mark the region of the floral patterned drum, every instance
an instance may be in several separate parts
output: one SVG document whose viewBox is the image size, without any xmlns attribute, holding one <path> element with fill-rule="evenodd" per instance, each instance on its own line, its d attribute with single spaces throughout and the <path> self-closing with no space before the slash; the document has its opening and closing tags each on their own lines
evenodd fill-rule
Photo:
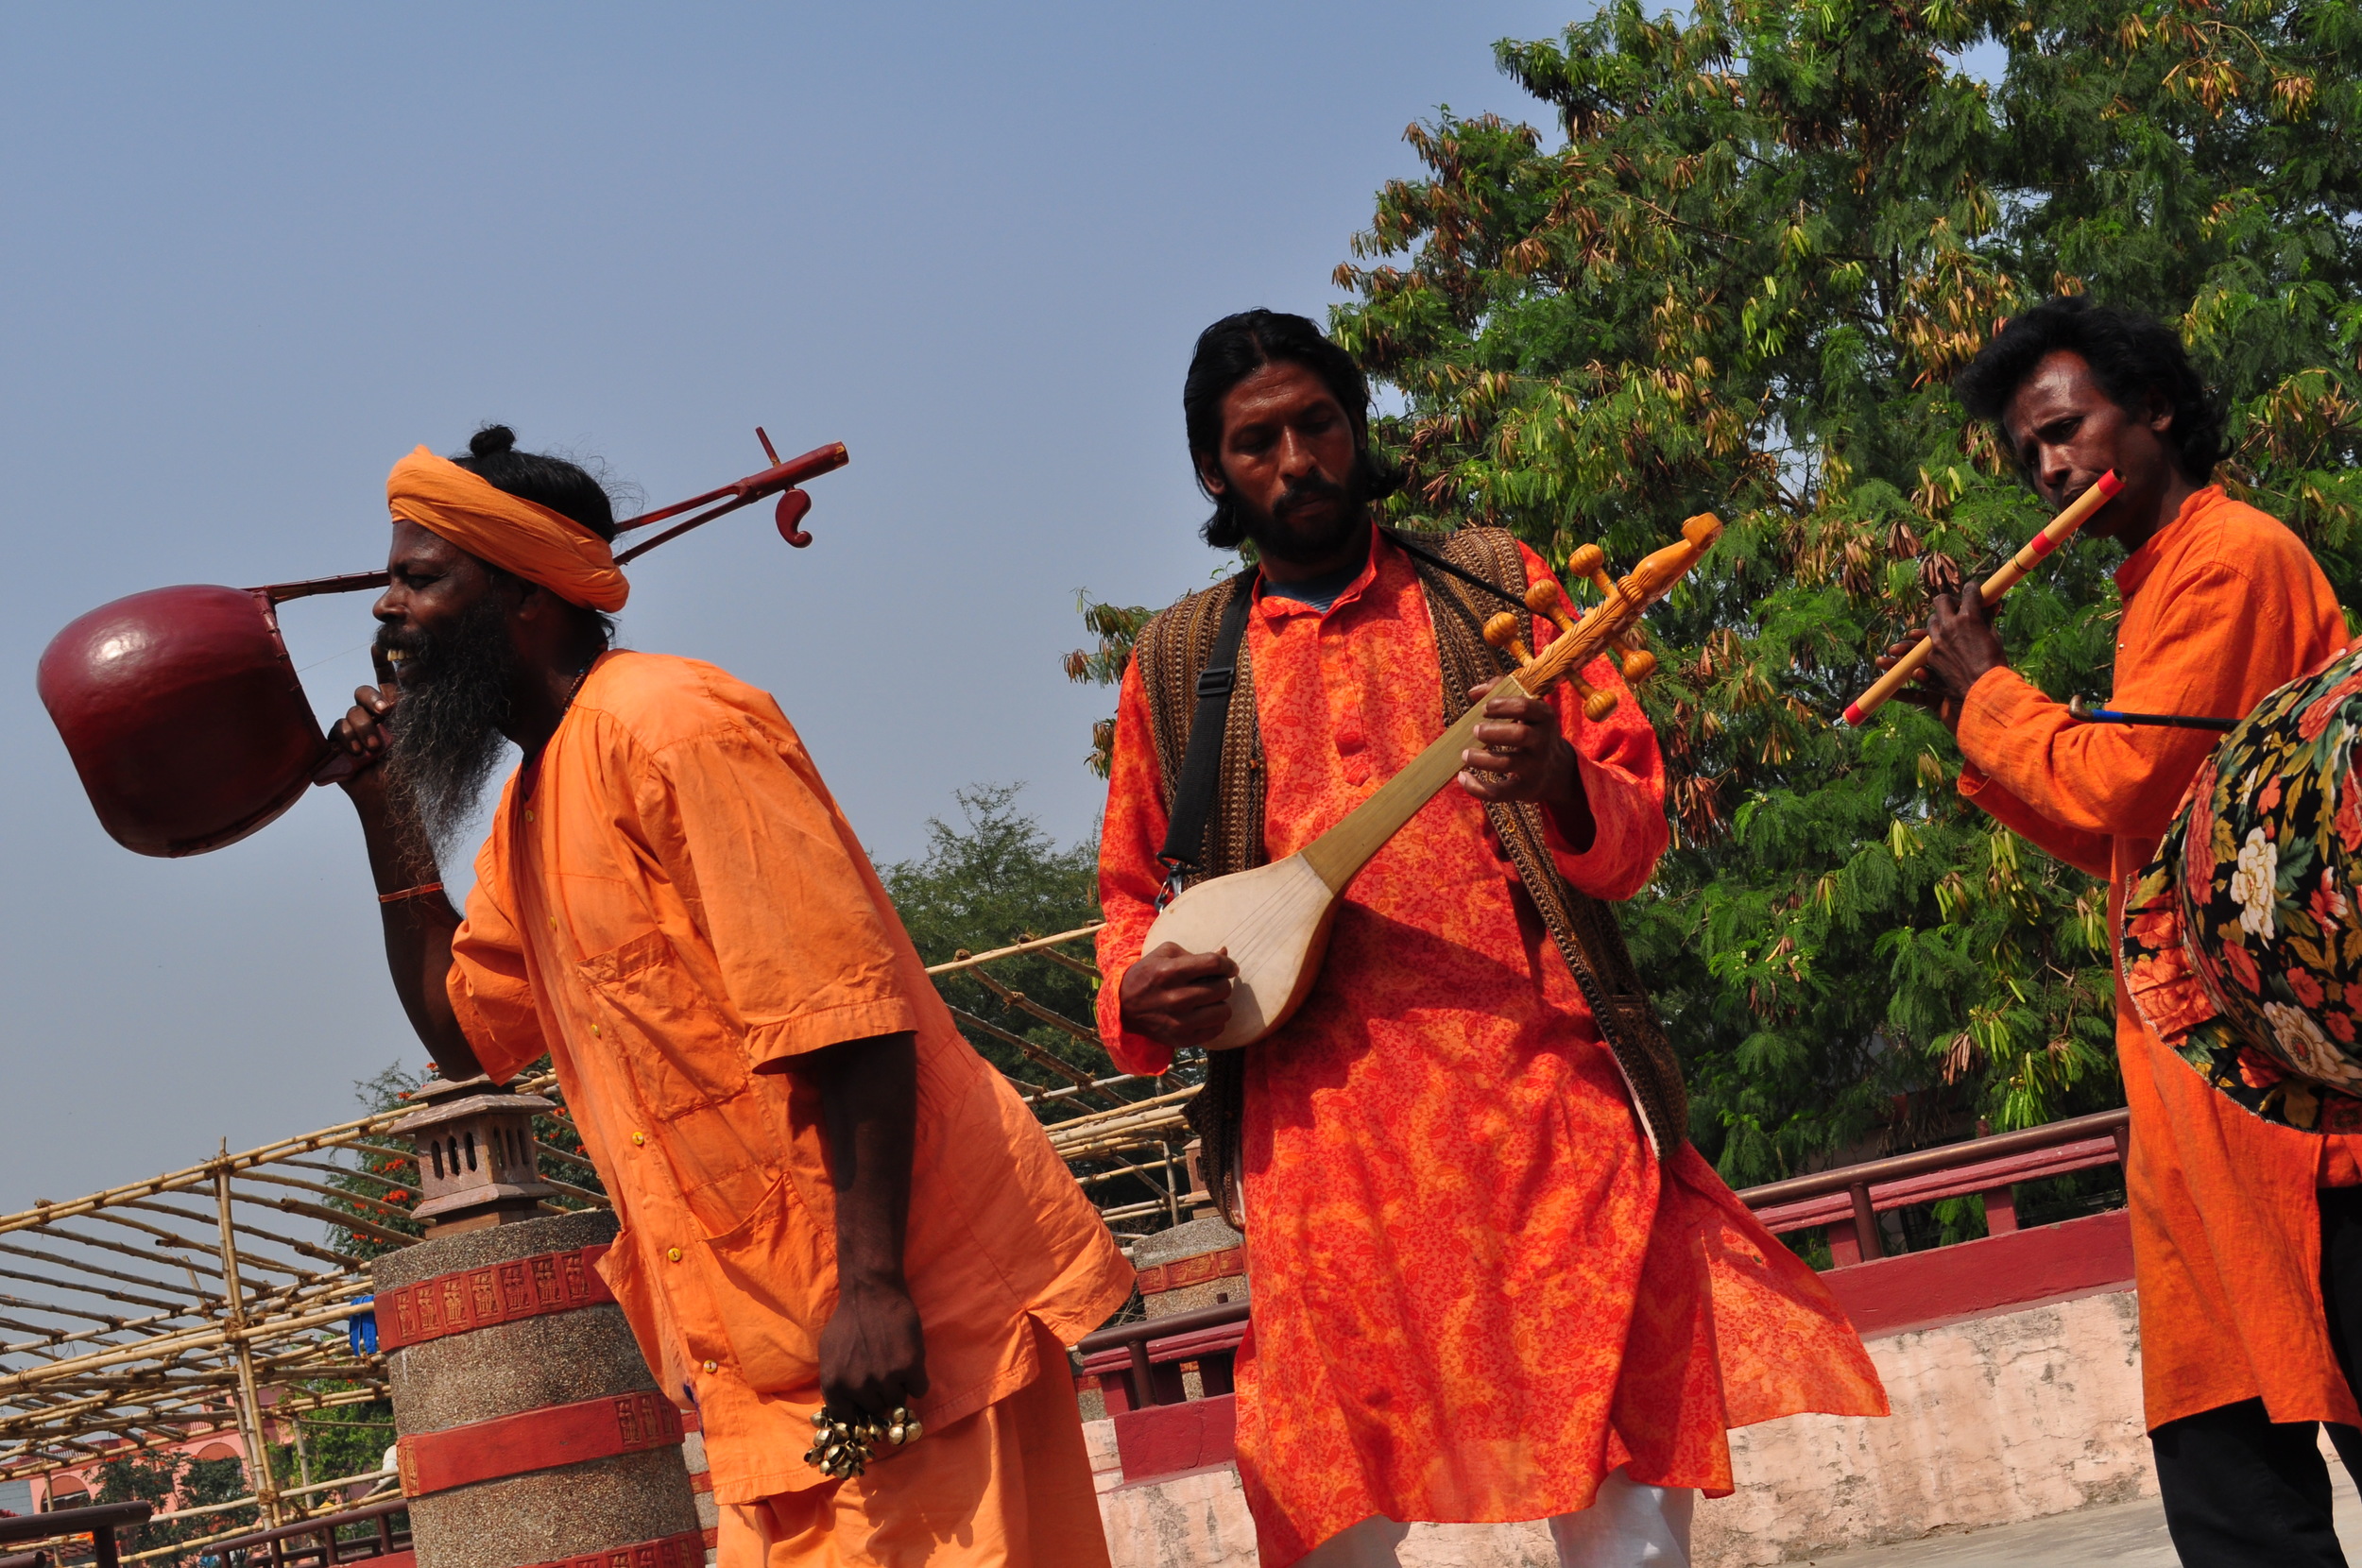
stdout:
<svg viewBox="0 0 2362 1568">
<path fill-rule="evenodd" d="M 2362 641 L 2318 671 L 2272 692 L 2213 753 L 2193 780 L 2158 853 L 2129 890 L 2122 947 L 2126 982 L 2144 1023 L 2219 1090 L 2265 1119 L 2310 1132 L 2362 1132 L 2362 912 L 2357 911 L 2353 878 L 2362 872 L 2362 788 L 2353 754 L 2362 731 Z"/>
</svg>

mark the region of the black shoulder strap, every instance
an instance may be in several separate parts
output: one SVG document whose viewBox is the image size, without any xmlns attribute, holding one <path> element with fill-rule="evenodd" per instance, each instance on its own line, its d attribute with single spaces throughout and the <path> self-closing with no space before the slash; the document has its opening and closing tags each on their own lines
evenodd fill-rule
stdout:
<svg viewBox="0 0 2362 1568">
<path fill-rule="evenodd" d="M 1500 600 L 1514 609 L 1524 612 L 1528 607 L 1523 600 L 1485 578 L 1460 566 L 1438 554 L 1412 541 L 1402 531 L 1390 528 L 1383 531 L 1389 539 L 1406 552 Z"/>
<path fill-rule="evenodd" d="M 1213 646 L 1195 684 L 1196 707 L 1172 802 L 1167 839 L 1159 858 L 1169 868 L 1193 870 L 1198 866 L 1205 830 L 1215 803 L 1231 692 L 1236 685 L 1237 660 L 1252 594 L 1252 571 L 1233 578 L 1233 592 L 1221 616 Z"/>
</svg>

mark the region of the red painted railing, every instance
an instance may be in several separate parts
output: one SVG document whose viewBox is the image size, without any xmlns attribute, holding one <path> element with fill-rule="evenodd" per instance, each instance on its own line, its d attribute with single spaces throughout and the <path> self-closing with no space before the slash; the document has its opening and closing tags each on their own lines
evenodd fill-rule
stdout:
<svg viewBox="0 0 2362 1568">
<path fill-rule="evenodd" d="M 97 1568 L 115 1568 L 120 1559 L 116 1531 L 145 1523 L 153 1513 L 152 1506 L 144 1501 L 55 1510 L 45 1513 L 0 1519 L 0 1546 L 18 1546 L 88 1534 L 91 1540 Z"/>
<path fill-rule="evenodd" d="M 1829 1244 L 1837 1267 L 1880 1258 L 1885 1253 L 1874 1216 L 1880 1212 L 1953 1198 L 1983 1194 L 1988 1235 L 2002 1236 L 2017 1230 L 2013 1185 L 2120 1163 L 2129 1150 L 2129 1111 L 2120 1109 L 1806 1175 L 1741 1191 L 1738 1195 L 1774 1235 L 1851 1219 L 1850 1228 L 1830 1230 Z"/>
<path fill-rule="evenodd" d="M 223 1563 L 281 1568 L 331 1568 L 347 1561 L 374 1560 L 383 1568 L 409 1568 L 413 1561 L 408 1532 L 395 1528 L 392 1518 L 408 1508 L 408 1499 L 397 1495 L 347 1509 L 214 1542 L 190 1551 Z M 375 1526 L 369 1535 L 339 1541 L 339 1530 L 363 1524 Z"/>
</svg>

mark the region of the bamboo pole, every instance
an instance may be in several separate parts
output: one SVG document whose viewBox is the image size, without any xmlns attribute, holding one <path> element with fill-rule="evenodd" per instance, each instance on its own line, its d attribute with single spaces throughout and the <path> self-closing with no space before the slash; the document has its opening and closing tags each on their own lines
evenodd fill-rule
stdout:
<svg viewBox="0 0 2362 1568">
<path fill-rule="evenodd" d="M 152 1197 L 166 1191 L 197 1190 L 212 1186 L 217 1167 L 226 1165 L 233 1171 L 266 1163 L 288 1155 L 349 1146 L 416 1113 L 416 1107 L 407 1105 L 371 1114 L 313 1133 L 295 1136 L 144 1181 L 121 1185 L 63 1203 L 38 1203 L 33 1209 L 0 1217 L 0 1234 L 37 1226 L 132 1198 Z M 513 1084 L 522 1093 L 537 1093 L 556 1083 L 555 1074 L 546 1074 Z M 1045 941 L 1059 941 L 1086 933 L 1092 927 Z"/>
<path fill-rule="evenodd" d="M 927 967 L 924 972 L 931 976 L 956 972 L 999 960 L 1029 953 L 1090 935 L 1100 929 L 1104 922 L 1096 922 L 1063 933 L 1026 941 L 1018 944 Z"/>
<path fill-rule="evenodd" d="M 239 1412 L 248 1456 L 248 1474 L 260 1510 L 268 1525 L 275 1526 L 283 1522 L 273 1477 L 253 1365 L 252 1349 L 241 1333 L 248 1327 L 232 1215 L 231 1171 L 224 1143 L 224 1159 L 215 1173 L 215 1194 L 219 1213 L 220 1256 L 226 1293 L 228 1329 L 238 1336 L 231 1344 L 238 1374 Z"/>
</svg>

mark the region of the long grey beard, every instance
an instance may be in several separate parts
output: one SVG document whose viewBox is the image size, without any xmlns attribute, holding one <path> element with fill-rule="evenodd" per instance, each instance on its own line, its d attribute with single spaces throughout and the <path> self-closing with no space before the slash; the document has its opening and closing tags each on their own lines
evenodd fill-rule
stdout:
<svg viewBox="0 0 2362 1568">
<path fill-rule="evenodd" d="M 478 815 L 486 786 L 505 758 L 509 746 L 501 727 L 508 718 L 514 660 L 498 606 L 487 605 L 492 614 L 471 618 L 438 644 L 414 651 L 424 678 L 405 687 L 387 722 L 388 746 L 385 766 L 388 799 L 409 854 L 433 868 L 462 847 Z"/>
</svg>

